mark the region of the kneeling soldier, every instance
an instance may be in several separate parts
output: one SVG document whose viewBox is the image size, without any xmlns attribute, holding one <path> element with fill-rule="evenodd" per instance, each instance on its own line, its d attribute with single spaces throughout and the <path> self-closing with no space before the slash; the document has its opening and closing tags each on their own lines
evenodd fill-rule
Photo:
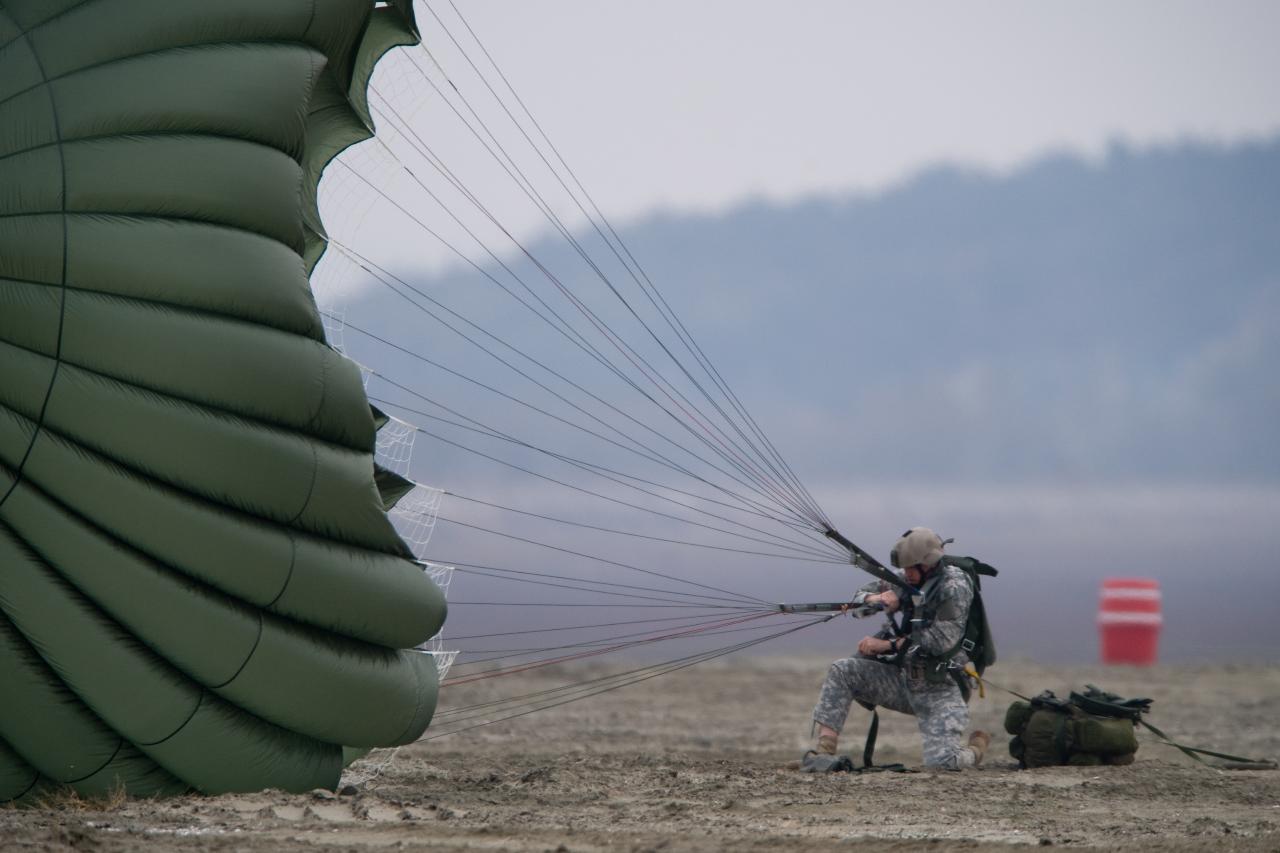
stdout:
<svg viewBox="0 0 1280 853">
<path fill-rule="evenodd" d="M 921 593 L 905 601 L 884 581 L 873 582 L 867 603 L 879 602 L 888 613 L 903 611 L 901 636 L 888 627 L 859 641 L 856 656 L 832 662 L 813 715 L 818 734 L 816 749 L 806 754 L 801 768 L 813 772 L 848 768 L 847 759 L 836 759 L 837 742 L 853 701 L 871 709 L 879 706 L 916 716 L 923 741 L 923 760 L 926 767 L 960 769 L 980 764 L 991 737 L 985 732 L 975 731 L 966 742 L 963 735 L 968 724 L 968 682 L 964 672 L 973 644 L 966 636 L 976 586 L 965 570 L 942 563 L 944 541 L 929 528 L 918 527 L 908 530 L 893 548 L 891 563 L 904 571 L 905 581 Z"/>
</svg>

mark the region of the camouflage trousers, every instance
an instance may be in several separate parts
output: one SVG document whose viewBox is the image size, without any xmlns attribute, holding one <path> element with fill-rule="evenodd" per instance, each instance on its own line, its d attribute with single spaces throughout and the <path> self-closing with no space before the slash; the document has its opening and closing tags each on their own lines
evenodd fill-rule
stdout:
<svg viewBox="0 0 1280 853">
<path fill-rule="evenodd" d="M 851 657 L 831 664 L 813 715 L 814 721 L 839 733 L 843 728 L 852 702 L 886 708 L 915 716 L 923 739 L 923 761 L 925 766 L 949 769 L 959 769 L 975 765 L 975 755 L 967 746 L 964 735 L 969 719 L 968 708 L 960 689 L 954 682 L 932 684 L 920 679 L 909 679 L 901 667 L 862 657 Z"/>
</svg>

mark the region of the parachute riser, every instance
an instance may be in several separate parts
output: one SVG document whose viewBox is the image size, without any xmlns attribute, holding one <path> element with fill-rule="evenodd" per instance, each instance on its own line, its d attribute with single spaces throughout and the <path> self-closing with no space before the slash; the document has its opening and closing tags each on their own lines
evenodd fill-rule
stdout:
<svg viewBox="0 0 1280 853">
<path fill-rule="evenodd" d="M 856 618 L 867 617 L 883 611 L 883 606 L 878 603 L 869 604 L 864 601 L 868 593 L 860 592 L 852 601 L 840 602 L 821 602 L 792 604 L 780 603 L 776 606 L 780 613 L 819 613 L 823 612 L 840 613 L 846 613 Z"/>
<path fill-rule="evenodd" d="M 914 588 L 903 579 L 887 568 L 868 553 L 834 529 L 830 528 L 824 531 L 824 535 L 843 547 L 850 553 L 850 563 L 881 580 L 898 588 L 910 595 L 918 595 L 919 591 Z"/>
</svg>

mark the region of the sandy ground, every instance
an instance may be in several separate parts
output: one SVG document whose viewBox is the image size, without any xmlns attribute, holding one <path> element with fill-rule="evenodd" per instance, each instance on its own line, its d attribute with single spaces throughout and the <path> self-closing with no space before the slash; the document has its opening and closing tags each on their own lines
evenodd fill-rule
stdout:
<svg viewBox="0 0 1280 853">
<path fill-rule="evenodd" d="M 808 657 L 719 661 L 539 714 L 372 756 L 351 768 L 342 791 L 92 802 L 62 796 L 33 809 L 0 809 L 0 846 L 5 850 L 368 850 L 397 849 L 591 851 L 821 850 L 995 850 L 1017 845 L 1064 846 L 1079 850 L 1280 851 L 1280 772 L 1215 770 L 1200 766 L 1146 735 L 1134 766 L 1016 770 L 999 723 L 1011 697 L 996 690 L 973 700 L 973 724 L 998 733 L 984 768 L 964 773 L 883 773 L 816 777 L 785 769 L 809 745 L 808 715 L 827 661 Z M 1049 668 L 1014 662 L 988 672 L 998 683 L 1026 694 L 1095 683 L 1122 694 L 1154 697 L 1152 720 L 1170 734 L 1190 744 L 1258 757 L 1279 757 L 1280 667 Z M 579 666 L 456 687 L 445 695 L 445 708 L 497 695 L 534 690 L 607 671 L 603 666 Z M 877 760 L 919 764 L 919 745 L 912 718 L 883 714 Z M 868 715 L 855 709 L 844 746 L 859 754 Z"/>
</svg>

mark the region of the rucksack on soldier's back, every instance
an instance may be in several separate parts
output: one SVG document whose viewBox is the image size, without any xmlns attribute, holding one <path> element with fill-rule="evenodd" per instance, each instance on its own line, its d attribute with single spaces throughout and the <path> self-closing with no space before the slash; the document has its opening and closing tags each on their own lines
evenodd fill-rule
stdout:
<svg viewBox="0 0 1280 853">
<path fill-rule="evenodd" d="M 1123 765 L 1133 763 L 1138 746 L 1135 728 L 1141 716 L 1149 707 L 1151 699 L 1124 699 L 1089 685 L 1084 693 L 1072 692 L 1068 700 L 1059 699 L 1049 690 L 1028 701 L 1016 701 L 1006 711 L 1004 729 L 1011 735 L 1010 752 L 1023 769 L 1059 765 Z"/>
<path fill-rule="evenodd" d="M 943 565 L 956 567 L 965 573 L 972 585 L 974 594 L 961 643 L 968 653 L 971 661 L 979 674 L 996 661 L 996 649 L 981 593 L 981 576 L 994 577 L 999 573 L 994 567 L 971 556 L 944 555 L 941 561 Z"/>
</svg>

